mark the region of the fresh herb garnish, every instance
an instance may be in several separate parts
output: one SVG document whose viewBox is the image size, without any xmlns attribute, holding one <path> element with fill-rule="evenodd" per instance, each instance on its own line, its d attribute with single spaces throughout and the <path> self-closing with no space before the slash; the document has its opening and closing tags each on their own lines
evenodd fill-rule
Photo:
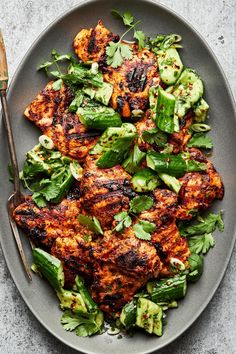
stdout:
<svg viewBox="0 0 236 354">
<path fill-rule="evenodd" d="M 139 220 L 133 227 L 133 229 L 135 233 L 136 237 L 142 240 L 151 240 L 151 233 L 156 229 L 156 225 L 155 224 L 145 220 Z"/>
<path fill-rule="evenodd" d="M 146 195 L 142 195 L 144 196 L 138 196 L 132 199 L 130 203 L 130 211 L 136 214 L 138 214 L 142 212 L 143 211 L 148 210 L 153 206 L 153 202 L 154 203 L 152 198 Z"/>
<path fill-rule="evenodd" d="M 203 148 L 208 149 L 212 149 L 213 145 L 212 138 L 203 133 L 195 133 L 190 140 L 187 145 L 189 147 Z"/>
<path fill-rule="evenodd" d="M 118 223 L 114 229 L 114 230 L 118 232 L 122 231 L 125 227 L 129 227 L 132 223 L 132 220 L 128 213 L 129 212 L 119 212 L 121 213 L 117 213 L 114 217 L 115 220 L 119 222 Z"/>
<path fill-rule="evenodd" d="M 222 232 L 224 229 L 224 223 L 222 217 L 222 213 L 214 214 L 210 213 L 205 219 L 199 217 L 200 222 L 196 224 L 192 225 L 183 225 L 179 228 L 182 236 L 186 236 L 188 239 L 188 244 L 190 249 L 192 253 L 200 254 L 201 253 L 205 254 L 210 248 L 214 246 L 215 242 L 214 237 L 213 239 L 212 233 L 218 228 Z"/>
<path fill-rule="evenodd" d="M 188 239 L 188 245 L 190 249 L 191 253 L 195 253 L 198 254 L 203 253 L 203 254 L 207 253 L 209 249 L 215 245 L 215 241 L 211 233 L 206 234 L 197 236 L 194 236 Z"/>
<path fill-rule="evenodd" d="M 184 236 L 200 235 L 206 233 L 210 233 L 214 232 L 217 228 L 222 232 L 224 229 L 224 223 L 222 217 L 222 213 L 220 212 L 219 214 L 215 214 L 211 213 L 204 219 L 203 217 L 199 218 L 200 222 L 196 224 L 183 226 L 180 230 L 181 235 Z"/>
<path fill-rule="evenodd" d="M 56 65 L 58 69 L 57 63 L 63 61 L 67 60 L 72 63 L 77 62 L 77 60 L 70 54 L 64 54 L 62 55 L 58 53 L 54 48 L 51 53 L 52 59 L 51 61 L 47 61 L 40 65 L 39 65 L 37 69 L 40 70 L 45 70 L 48 74 L 48 70 L 50 66 Z"/>
<path fill-rule="evenodd" d="M 158 129 L 156 128 L 152 128 L 154 129 L 146 130 L 142 133 L 142 140 L 146 142 L 151 144 L 155 144 L 160 147 L 165 147 L 165 146 L 167 142 L 167 134 L 166 134 Z"/>
<path fill-rule="evenodd" d="M 93 216 L 93 218 L 90 217 L 82 214 L 79 214 L 78 217 L 78 221 L 83 225 L 87 227 L 88 227 L 89 230 L 97 234 L 99 234 L 103 235 L 103 231 L 100 224 L 98 219 L 97 218 Z"/>
<path fill-rule="evenodd" d="M 97 317 L 98 316 L 97 312 L 93 313 L 74 313 L 70 310 L 66 310 L 61 318 L 61 322 L 63 326 L 63 328 L 67 331 L 71 331 L 76 330 L 76 334 L 79 336 L 83 337 L 90 336 L 96 333 L 100 333 L 101 329 L 100 323 L 98 322 Z"/>
<path fill-rule="evenodd" d="M 135 216 L 137 223 L 132 227 L 137 238 L 144 240 L 151 240 L 151 233 L 155 230 L 156 226 L 155 224 L 146 220 L 139 220 L 135 214 L 138 214 L 143 211 L 150 209 L 153 205 L 153 199 L 148 196 L 144 195 L 142 196 L 138 196 L 131 200 L 130 204 L 130 208 L 128 212 L 121 212 L 115 215 L 114 219 L 119 222 L 113 230 L 120 232 L 126 227 L 130 227 L 132 223 L 131 215 Z"/>
<path fill-rule="evenodd" d="M 38 207 L 45 207 L 49 201 L 55 203 L 59 203 L 67 193 L 70 187 L 73 182 L 74 178 L 71 172 L 70 166 L 73 162 L 74 171 L 81 169 L 78 162 L 66 157 L 63 157 L 61 153 L 57 151 L 43 147 L 40 143 L 26 154 L 26 160 L 24 164 L 23 169 L 20 173 L 20 179 L 22 180 L 24 187 L 29 189 L 33 193 L 32 198 Z"/>
<path fill-rule="evenodd" d="M 142 21 L 137 21 L 134 25 L 133 23 L 135 19 L 133 15 L 128 11 L 124 12 L 123 16 L 118 10 L 112 10 L 112 12 L 122 19 L 124 24 L 125 25 L 134 28 L 134 33 L 133 37 L 138 40 L 139 50 L 143 49 L 145 46 L 146 37 L 144 32 L 140 30 L 136 30 L 135 28 L 137 24 L 141 22 Z"/>
<path fill-rule="evenodd" d="M 107 64 L 114 68 L 118 67 L 122 64 L 125 59 L 132 59 L 133 55 L 131 46 L 122 42 L 122 40 L 127 33 L 134 29 L 134 38 L 138 40 L 139 50 L 145 47 L 145 35 L 143 31 L 137 30 L 134 28 L 141 22 L 137 20 L 134 24 L 134 16 L 128 11 L 124 12 L 123 16 L 118 10 L 112 10 L 113 13 L 122 18 L 124 25 L 129 27 L 127 31 L 122 35 L 120 39 L 117 43 L 111 42 L 110 41 L 106 49 L 107 59 Z"/>
</svg>

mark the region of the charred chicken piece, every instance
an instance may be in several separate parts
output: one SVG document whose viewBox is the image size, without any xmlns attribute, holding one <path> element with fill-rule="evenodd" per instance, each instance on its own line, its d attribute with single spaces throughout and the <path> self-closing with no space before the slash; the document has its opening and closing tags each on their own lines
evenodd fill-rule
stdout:
<svg viewBox="0 0 236 354">
<path fill-rule="evenodd" d="M 188 266 L 188 258 L 190 255 L 190 251 L 187 242 L 186 238 L 182 237 L 181 236 L 177 227 L 175 221 L 165 224 L 164 224 L 153 233 L 152 238 L 152 244 L 156 247 L 157 253 L 163 263 L 162 270 L 161 268 L 160 275 L 163 276 L 169 276 L 173 275 L 173 270 L 170 261 L 172 257 L 177 259 L 184 263 L 187 268 Z"/>
<path fill-rule="evenodd" d="M 154 204 L 152 208 L 147 211 L 142 212 L 138 217 L 142 220 L 147 220 L 156 224 L 156 229 L 152 235 L 152 244 L 156 247 L 157 253 L 163 263 L 163 265 L 160 272 L 162 276 L 170 275 L 172 274 L 172 270 L 170 262 L 171 257 L 177 258 L 181 261 L 188 267 L 188 263 L 187 259 L 190 254 L 186 239 L 181 237 L 181 236 L 176 225 L 177 199 L 177 195 L 169 190 L 161 189 L 156 189 L 153 194 L 154 194 Z"/>
<path fill-rule="evenodd" d="M 89 155 L 86 159 L 81 184 L 81 205 L 85 212 L 98 218 L 103 228 L 111 226 L 115 214 L 121 211 L 129 210 L 129 198 L 134 196 L 135 194 L 132 190 L 129 184 L 131 177 L 120 165 L 105 169 L 101 169 L 96 166 L 97 157 L 94 155 Z"/>
<path fill-rule="evenodd" d="M 113 68 L 106 64 L 106 54 L 105 56 L 106 47 L 110 41 L 118 41 L 119 37 L 114 35 L 99 21 L 98 25 L 93 29 L 84 29 L 79 32 L 75 38 L 74 43 L 75 51 L 79 58 L 85 62 L 89 61 L 98 62 L 104 74 L 104 80 L 114 85 L 113 92 L 111 99 L 111 106 L 115 109 L 125 118 L 129 118 L 133 110 L 144 110 L 147 108 L 148 100 L 148 90 L 153 84 L 158 85 L 160 80 L 158 75 L 156 59 L 155 55 L 145 48 L 143 50 L 139 50 L 137 44 L 131 45 L 134 57 L 130 60 L 124 60 L 123 64 L 117 68 Z"/>
<path fill-rule="evenodd" d="M 99 62 L 104 56 L 106 47 L 111 40 L 115 42 L 119 41 L 119 36 L 114 34 L 104 26 L 102 21 L 100 20 L 95 28 L 86 29 L 82 29 L 76 36 L 73 43 L 74 48 L 75 52 L 82 61 L 86 63 L 89 62 Z"/>
<path fill-rule="evenodd" d="M 192 117 L 193 113 L 190 111 L 185 117 L 180 119 L 179 121 L 180 127 L 180 131 L 175 133 L 173 133 L 169 136 L 168 143 L 173 145 L 173 153 L 176 154 L 180 153 L 180 152 L 185 150 L 186 146 L 189 141 L 191 137 L 191 135 L 189 131 L 189 128 L 192 123 L 193 119 Z"/>
<path fill-rule="evenodd" d="M 77 219 L 78 214 L 80 211 L 80 202 L 77 200 L 64 199 L 59 205 L 53 205 L 43 208 L 38 208 L 30 197 L 25 202 L 17 207 L 14 212 L 14 218 L 18 225 L 25 230 L 27 234 L 37 246 L 42 247 L 47 250 L 50 251 L 52 245 L 55 239 L 59 237 L 73 237 L 82 228 Z"/>
<path fill-rule="evenodd" d="M 37 95 L 35 99 L 25 110 L 25 116 L 39 127 L 43 133 L 52 139 L 57 149 L 65 155 L 67 155 L 79 160 L 81 162 L 84 160 L 89 151 L 96 143 L 98 139 L 99 133 L 95 131 L 88 131 L 80 121 L 77 115 L 69 113 L 67 109 L 73 97 L 71 90 L 63 84 L 60 90 L 54 91 L 52 87 L 53 82 L 49 82 L 44 89 Z"/>
<path fill-rule="evenodd" d="M 144 117 L 136 123 L 135 124 L 138 135 L 138 145 L 140 149 L 141 150 L 146 152 L 147 151 L 153 149 L 157 151 L 158 149 L 156 145 L 157 144 L 152 144 L 145 142 L 142 138 L 142 136 L 143 132 L 151 130 L 156 128 L 156 126 L 151 116 L 149 108 L 146 112 Z"/>
<path fill-rule="evenodd" d="M 199 210 L 204 210 L 210 207 L 214 199 L 222 199 L 224 194 L 224 187 L 221 179 L 219 175 L 210 161 L 197 149 L 191 148 L 189 151 L 192 159 L 194 159 L 200 162 L 203 162 L 207 164 L 207 168 L 206 172 L 199 173 L 199 172 L 186 173 L 183 177 L 179 179 L 182 184 L 179 194 L 179 206 L 177 214 L 177 219 L 190 220 L 194 214 Z"/>
<path fill-rule="evenodd" d="M 139 219 L 144 220 L 146 220 L 155 223 L 158 229 L 163 225 L 166 225 L 173 222 L 175 220 L 177 208 L 177 202 L 178 200 L 177 195 L 169 190 L 165 189 L 156 189 L 153 193 L 154 203 L 153 207 L 150 209 L 139 214 Z"/>
<path fill-rule="evenodd" d="M 67 287 L 72 287 L 75 281 L 76 275 L 80 274 L 85 277 L 86 280 L 90 280 L 93 279 L 94 265 L 94 261 L 92 251 L 92 243 L 88 236 L 90 232 L 83 232 L 83 227 L 81 227 L 78 234 L 71 235 L 71 237 L 58 237 L 55 241 L 53 245 L 51 250 L 51 254 L 57 258 L 60 259 L 63 264 L 63 268 L 65 277 L 65 283 Z"/>
<path fill-rule="evenodd" d="M 124 304 L 132 299 L 137 290 L 145 284 L 150 278 L 157 277 L 161 268 L 161 263 L 156 251 L 155 247 L 146 241 L 140 240 L 135 236 L 132 228 L 128 228 L 122 233 L 113 233 L 110 231 L 105 232 L 104 237 L 94 248 L 94 258 L 100 264 L 95 270 L 93 283 L 91 287 L 93 299 L 100 304 L 100 308 L 106 312 L 120 313 L 119 312 Z"/>
</svg>

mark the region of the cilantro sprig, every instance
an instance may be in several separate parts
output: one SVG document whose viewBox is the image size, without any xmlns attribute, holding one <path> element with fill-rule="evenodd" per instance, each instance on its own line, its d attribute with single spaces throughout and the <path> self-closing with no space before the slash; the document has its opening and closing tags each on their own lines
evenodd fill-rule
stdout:
<svg viewBox="0 0 236 354">
<path fill-rule="evenodd" d="M 197 254 L 206 253 L 210 250 L 209 249 L 215 245 L 215 241 L 212 233 L 218 228 L 222 232 L 224 229 L 224 224 L 221 211 L 219 214 L 215 214 L 211 213 L 205 218 L 199 218 L 199 223 L 188 226 L 184 226 L 180 228 L 180 232 L 182 236 L 186 236 L 188 239 L 188 243 L 191 253 Z"/>
<path fill-rule="evenodd" d="M 132 15 L 130 11 L 125 11 L 122 16 L 122 14 L 118 11 L 119 10 L 113 9 L 112 12 L 113 13 L 117 16 L 121 18 L 124 24 L 125 25 L 130 27 L 130 29 L 134 28 L 134 33 L 133 37 L 137 40 L 139 46 L 139 50 L 143 49 L 145 47 L 145 43 L 146 37 L 144 32 L 140 30 L 136 30 L 136 25 L 142 21 L 138 21 L 134 24 L 135 17 Z"/>
<path fill-rule="evenodd" d="M 153 199 L 146 195 L 138 196 L 131 200 L 130 205 L 130 209 L 126 212 L 121 212 L 115 215 L 114 218 L 118 222 L 116 226 L 113 230 L 120 232 L 127 228 L 131 226 L 132 220 L 131 216 L 133 216 L 137 219 L 137 223 L 134 224 L 133 227 L 134 232 L 137 238 L 144 240 L 151 240 L 151 233 L 155 230 L 156 226 L 155 224 L 150 222 L 146 220 L 140 220 L 136 215 L 143 211 L 148 210 L 153 206 Z"/>
<path fill-rule="evenodd" d="M 75 330 L 76 335 L 80 336 L 81 337 L 85 337 L 90 336 L 96 333 L 101 333 L 101 328 L 100 324 L 97 319 L 98 315 L 97 312 L 93 313 L 74 313 L 70 310 L 66 310 L 61 318 L 61 323 L 66 331 L 73 331 Z"/>
<path fill-rule="evenodd" d="M 79 214 L 77 218 L 80 223 L 81 224 L 85 226 L 91 231 L 97 234 L 99 234 L 103 235 L 103 231 L 100 224 L 99 220 L 95 217 L 93 215 L 93 218 L 90 217 L 82 214 Z"/>
<path fill-rule="evenodd" d="M 144 48 L 145 44 L 145 35 L 143 31 L 137 30 L 135 29 L 137 25 L 142 21 L 139 20 L 134 23 L 134 16 L 128 11 L 124 12 L 123 15 L 117 10 L 112 10 L 113 13 L 118 16 L 123 20 L 123 24 L 129 27 L 120 38 L 119 42 L 109 42 L 106 48 L 106 52 L 107 58 L 106 60 L 107 64 L 114 68 L 120 67 L 125 59 L 133 59 L 133 54 L 131 46 L 123 42 L 122 39 L 134 28 L 134 38 L 137 39 L 139 45 L 139 49 Z"/>
</svg>

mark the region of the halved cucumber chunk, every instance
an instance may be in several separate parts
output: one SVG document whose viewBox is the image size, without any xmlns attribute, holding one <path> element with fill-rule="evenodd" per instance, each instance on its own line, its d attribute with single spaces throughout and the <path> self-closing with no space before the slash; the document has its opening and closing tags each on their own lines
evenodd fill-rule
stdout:
<svg viewBox="0 0 236 354">
<path fill-rule="evenodd" d="M 183 65 L 179 55 L 176 49 L 174 48 L 169 48 L 167 49 L 158 51 L 158 62 L 160 75 L 161 79 L 165 84 L 170 85 L 176 84 L 175 83 L 181 74 L 183 67 Z"/>
</svg>

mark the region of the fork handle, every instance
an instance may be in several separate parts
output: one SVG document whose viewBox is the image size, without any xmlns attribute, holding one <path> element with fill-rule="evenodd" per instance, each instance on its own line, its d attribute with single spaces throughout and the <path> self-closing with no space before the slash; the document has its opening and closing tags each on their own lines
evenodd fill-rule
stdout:
<svg viewBox="0 0 236 354">
<path fill-rule="evenodd" d="M 16 153 L 11 124 L 10 116 L 8 107 L 6 95 L 6 91 L 8 83 L 8 71 L 7 66 L 6 53 L 3 38 L 0 30 L 0 95 L 2 107 L 3 115 L 3 119 L 6 130 L 9 150 L 10 154 L 11 165 L 13 170 L 13 174 L 14 194 L 14 202 L 17 207 L 21 202 L 20 182 L 19 177 L 19 171 Z"/>
<path fill-rule="evenodd" d="M 8 71 L 6 55 L 5 47 L 1 30 L 0 31 L 0 90 L 6 90 L 8 86 Z"/>
</svg>

